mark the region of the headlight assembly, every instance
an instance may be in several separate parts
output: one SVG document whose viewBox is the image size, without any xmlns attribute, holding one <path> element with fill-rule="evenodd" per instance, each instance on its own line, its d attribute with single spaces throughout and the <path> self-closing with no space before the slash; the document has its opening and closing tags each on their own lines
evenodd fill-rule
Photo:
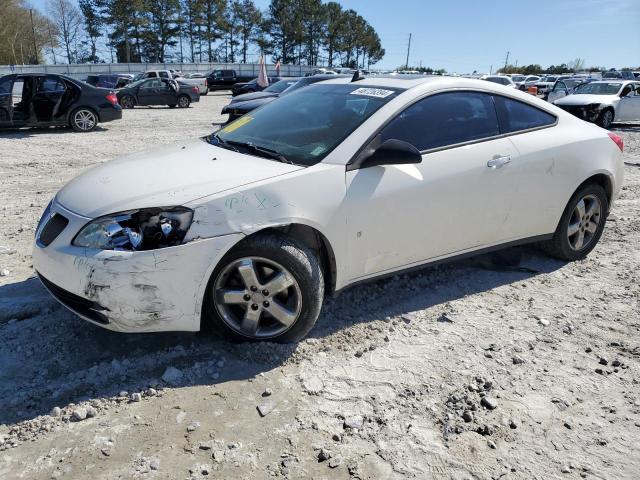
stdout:
<svg viewBox="0 0 640 480">
<path fill-rule="evenodd" d="M 167 208 L 148 208 L 119 213 L 98 218 L 89 223 L 77 234 L 72 243 L 76 246 L 95 248 L 105 250 L 117 250 L 134 251 L 158 249 L 181 244 L 193 219 L 193 211 L 185 207 L 169 207 Z"/>
</svg>

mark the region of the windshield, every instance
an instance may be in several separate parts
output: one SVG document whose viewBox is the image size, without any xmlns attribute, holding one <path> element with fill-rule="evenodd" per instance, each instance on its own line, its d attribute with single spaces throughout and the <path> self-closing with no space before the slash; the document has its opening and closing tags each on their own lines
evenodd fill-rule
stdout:
<svg viewBox="0 0 640 480">
<path fill-rule="evenodd" d="M 584 84 L 577 87 L 575 93 L 578 94 L 611 95 L 614 95 L 618 93 L 622 85 L 621 83 L 591 83 L 587 84 Z"/>
<path fill-rule="evenodd" d="M 141 80 L 134 81 L 126 85 L 126 88 L 136 88 L 142 84 L 146 79 L 139 79 Z"/>
<path fill-rule="evenodd" d="M 318 163 L 369 117 L 383 105 L 396 96 L 397 91 L 392 89 L 372 88 L 349 84 L 314 85 L 287 96 L 283 96 L 238 119 L 208 138 L 209 142 L 215 145 L 257 155 L 257 149 L 278 154 L 282 160 L 299 165 L 310 166 Z"/>
<path fill-rule="evenodd" d="M 548 77 L 544 77 L 543 80 L 545 82 L 554 82 L 559 78 L 555 76 L 546 76 Z"/>
<path fill-rule="evenodd" d="M 519 82 L 524 80 L 525 78 L 525 76 L 521 75 L 515 75 L 511 77 L 514 82 Z"/>
<path fill-rule="evenodd" d="M 280 93 L 287 89 L 288 88 L 295 83 L 296 83 L 297 80 L 281 80 L 271 85 L 264 90 L 265 92 Z"/>
</svg>

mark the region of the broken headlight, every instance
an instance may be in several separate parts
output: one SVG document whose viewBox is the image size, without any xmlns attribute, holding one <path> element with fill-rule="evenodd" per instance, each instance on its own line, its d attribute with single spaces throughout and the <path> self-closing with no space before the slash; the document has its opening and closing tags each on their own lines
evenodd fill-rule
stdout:
<svg viewBox="0 0 640 480">
<path fill-rule="evenodd" d="M 193 211 L 185 207 L 172 207 L 168 208 L 149 208 L 120 213 L 98 218 L 88 224 L 77 234 L 72 243 L 76 246 L 95 248 L 105 250 L 124 250 L 131 251 L 150 250 L 178 245 L 182 242 L 193 219 Z"/>
</svg>

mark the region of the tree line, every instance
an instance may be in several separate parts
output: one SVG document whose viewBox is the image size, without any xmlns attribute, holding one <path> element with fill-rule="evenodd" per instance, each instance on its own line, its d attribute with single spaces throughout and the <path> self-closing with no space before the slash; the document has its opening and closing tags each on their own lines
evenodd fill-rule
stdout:
<svg viewBox="0 0 640 480">
<path fill-rule="evenodd" d="M 596 66 L 586 67 L 586 61 L 582 58 L 577 58 L 573 60 L 559 65 L 550 65 L 549 67 L 545 68 L 538 64 L 534 64 L 518 66 L 512 65 L 510 64 L 498 69 L 496 73 L 507 74 L 522 74 L 526 75 L 535 74 L 543 74 L 556 75 L 565 73 L 596 72 L 604 72 L 610 70 L 616 70 L 601 66 Z M 634 70 L 632 67 L 625 67 L 620 70 Z"/>
<path fill-rule="evenodd" d="M 48 0 L 45 14 L 29 9 L 25 0 L 1 0 L 0 8 L 0 64 L 42 63 L 45 55 L 55 63 L 145 62 L 154 63 L 171 62 L 221 62 L 244 63 L 256 60 L 259 53 L 287 63 L 367 68 L 381 60 L 385 53 L 376 30 L 356 11 L 344 8 L 336 1 L 324 3 L 320 0 L 272 0 L 265 12 L 261 11 L 252 0 L 76 0 Z"/>
</svg>

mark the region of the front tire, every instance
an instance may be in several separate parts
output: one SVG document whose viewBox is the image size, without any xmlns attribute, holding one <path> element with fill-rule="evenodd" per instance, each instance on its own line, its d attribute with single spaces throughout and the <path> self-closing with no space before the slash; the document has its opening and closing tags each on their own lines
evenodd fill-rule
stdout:
<svg viewBox="0 0 640 480">
<path fill-rule="evenodd" d="M 88 108 L 81 107 L 75 110 L 71 113 L 70 120 L 70 125 L 75 131 L 80 132 L 89 132 L 93 130 L 97 126 L 98 122 L 98 118 L 96 113 L 92 110 Z"/>
<path fill-rule="evenodd" d="M 608 108 L 602 111 L 597 120 L 596 123 L 603 128 L 608 129 L 613 122 L 614 116 L 614 111 L 610 108 Z"/>
<path fill-rule="evenodd" d="M 203 323 L 233 341 L 249 341 L 266 340 L 286 343 L 300 341 L 313 328 L 320 312 L 324 295 L 324 279 L 320 264 L 314 253 L 304 244 L 288 236 L 277 233 L 264 233 L 247 238 L 225 255 L 212 274 L 207 289 Z"/>
<path fill-rule="evenodd" d="M 178 107 L 181 108 L 188 108 L 191 102 L 191 100 L 188 96 L 184 95 L 182 95 L 178 97 Z"/>
<path fill-rule="evenodd" d="M 123 109 L 133 109 L 135 106 L 135 98 L 130 95 L 126 95 L 121 98 L 120 103 Z"/>
<path fill-rule="evenodd" d="M 562 260 L 571 261 L 582 259 L 593 250 L 601 237 L 609 208 L 608 198 L 602 186 L 594 183 L 589 183 L 578 189 L 567 204 L 553 238 L 547 242 L 543 244 L 543 248 L 551 255 Z"/>
</svg>

